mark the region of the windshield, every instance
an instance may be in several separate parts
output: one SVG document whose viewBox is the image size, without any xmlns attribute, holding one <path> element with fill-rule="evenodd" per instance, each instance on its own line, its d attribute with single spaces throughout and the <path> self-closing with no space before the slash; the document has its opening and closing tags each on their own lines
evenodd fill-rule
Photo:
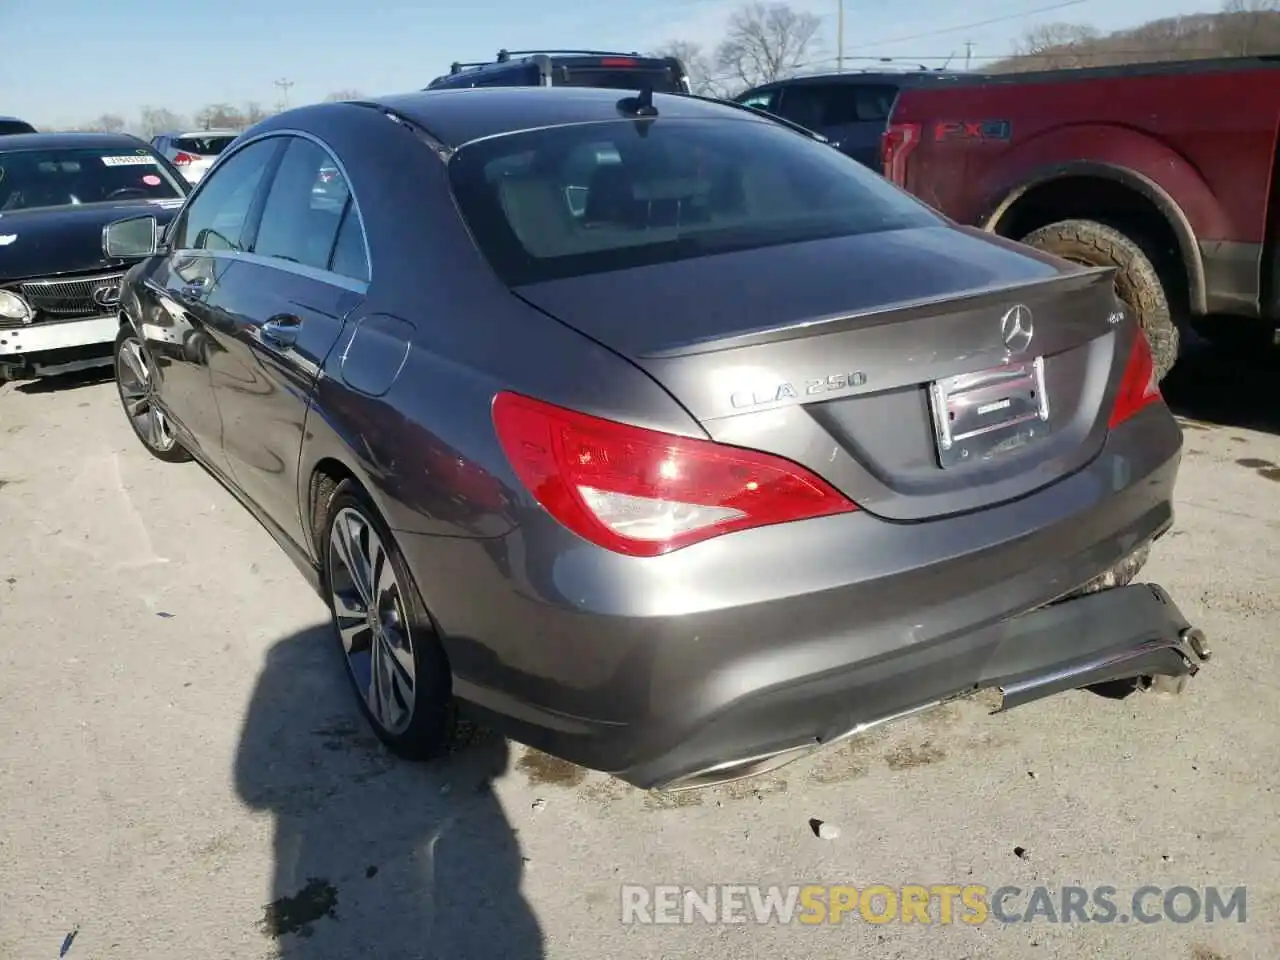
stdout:
<svg viewBox="0 0 1280 960">
<path fill-rule="evenodd" d="M 184 197 L 183 190 L 149 150 L 112 148 L 34 149 L 0 152 L 0 211 L 55 207 L 132 200 L 156 200 Z"/>
<path fill-rule="evenodd" d="M 651 122 L 624 120 L 562 126 L 485 139 L 463 147 L 450 162 L 451 181 L 460 209 L 479 247 L 504 281 L 510 286 L 782 244 L 941 224 L 935 213 L 837 150 L 781 126 L 745 118 L 718 120 L 659 119 Z"/>
</svg>

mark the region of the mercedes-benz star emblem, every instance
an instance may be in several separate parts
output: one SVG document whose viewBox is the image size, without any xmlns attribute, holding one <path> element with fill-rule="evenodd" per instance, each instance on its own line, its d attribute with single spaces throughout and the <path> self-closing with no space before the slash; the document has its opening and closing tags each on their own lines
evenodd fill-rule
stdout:
<svg viewBox="0 0 1280 960">
<path fill-rule="evenodd" d="M 1012 354 L 1020 354 L 1030 346 L 1034 331 L 1032 312 L 1027 306 L 1019 304 L 1010 308 L 1001 319 L 1000 330 L 1002 340 L 1007 350 Z"/>
<path fill-rule="evenodd" d="M 105 284 L 98 287 L 93 291 L 92 296 L 93 301 L 99 306 L 105 308 L 111 308 L 119 302 L 120 296 L 120 287 L 116 284 Z"/>
</svg>

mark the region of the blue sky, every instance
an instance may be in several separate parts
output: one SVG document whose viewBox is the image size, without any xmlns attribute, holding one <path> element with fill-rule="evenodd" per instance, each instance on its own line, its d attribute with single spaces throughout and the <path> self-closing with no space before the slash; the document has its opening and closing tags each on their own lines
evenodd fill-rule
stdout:
<svg viewBox="0 0 1280 960">
<path fill-rule="evenodd" d="M 87 121 L 109 111 L 132 119 L 143 104 L 166 107 L 186 116 L 209 102 L 276 104 L 281 94 L 273 81 L 288 78 L 290 104 L 318 100 L 331 91 L 353 88 L 371 94 L 422 88 L 453 61 L 490 58 L 497 48 L 570 47 L 646 50 L 673 38 L 715 46 L 727 17 L 742 0 L 596 0 L 467 0 L 198 0 L 170 5 L 148 0 L 61 0 L 55 3 L 0 1 L 0 36 L 7 38 L 0 62 L 0 114 L 19 115 L 39 125 L 60 126 Z M 1155 18 L 1218 9 L 1218 0 L 1001 0 L 964 6 L 942 0 L 902 0 L 890 4 L 846 0 L 845 54 L 864 57 L 945 58 L 953 53 L 962 63 L 966 41 L 973 41 L 974 64 L 1005 54 L 1026 27 L 1054 21 L 1086 22 L 1107 31 Z M 824 55 L 834 53 L 837 0 L 792 0 L 792 5 L 824 17 Z"/>
</svg>

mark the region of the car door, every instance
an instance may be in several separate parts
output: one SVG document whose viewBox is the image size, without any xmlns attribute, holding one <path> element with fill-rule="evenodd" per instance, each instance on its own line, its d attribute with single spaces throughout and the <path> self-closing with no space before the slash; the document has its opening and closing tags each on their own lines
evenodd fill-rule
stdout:
<svg viewBox="0 0 1280 960">
<path fill-rule="evenodd" d="M 196 191 L 164 237 L 165 253 L 143 284 L 143 335 L 159 369 L 160 397 L 190 449 L 217 470 L 226 473 L 228 465 L 223 450 L 222 424 L 214 398 L 209 366 L 218 346 L 209 329 L 222 295 L 222 285 L 236 252 L 243 249 L 244 234 L 280 143 L 263 141 L 228 157 L 225 163 Z"/>
<path fill-rule="evenodd" d="M 297 542 L 304 542 L 298 498 L 298 468 L 306 413 L 319 371 L 338 338 L 346 318 L 364 299 L 370 274 L 363 227 L 343 166 L 331 152 L 317 141 L 301 136 L 275 137 L 286 144 L 265 197 L 245 255 L 239 255 L 221 283 L 222 299 L 213 332 L 218 343 L 209 360 L 214 394 L 224 426 L 224 448 L 236 486 L 281 530 Z"/>
</svg>

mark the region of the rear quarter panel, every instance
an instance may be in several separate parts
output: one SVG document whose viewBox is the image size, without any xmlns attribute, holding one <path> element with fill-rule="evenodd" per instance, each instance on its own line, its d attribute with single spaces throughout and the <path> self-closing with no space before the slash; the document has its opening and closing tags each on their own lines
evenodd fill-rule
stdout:
<svg viewBox="0 0 1280 960">
<path fill-rule="evenodd" d="M 909 159 L 907 189 L 959 222 L 982 226 L 1018 188 L 1054 176 L 1064 165 L 1086 161 L 1135 172 L 1167 194 L 1184 213 L 1198 239 L 1261 243 L 1265 236 L 1266 211 L 1280 110 L 1280 71 L 1258 69 L 1137 76 L 1120 76 L 1038 83 L 1020 81 L 965 87 L 908 89 L 900 96 L 893 122 L 921 124 L 922 142 Z M 1007 141 L 955 136 L 955 122 L 1008 120 L 1012 133 Z"/>
</svg>

